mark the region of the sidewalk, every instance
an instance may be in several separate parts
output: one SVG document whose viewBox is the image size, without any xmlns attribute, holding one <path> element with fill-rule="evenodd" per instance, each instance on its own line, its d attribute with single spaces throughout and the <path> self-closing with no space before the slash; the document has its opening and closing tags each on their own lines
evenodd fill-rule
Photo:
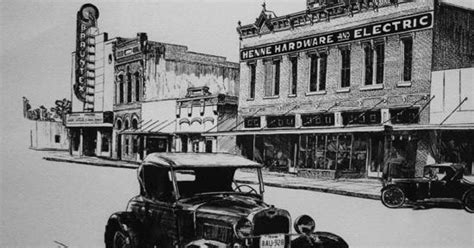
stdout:
<svg viewBox="0 0 474 248">
<path fill-rule="evenodd" d="M 382 186 L 381 182 L 375 179 L 340 179 L 336 180 L 318 179 L 298 177 L 294 175 L 285 173 L 272 172 L 263 169 L 263 178 L 266 186 L 294 189 L 299 189 L 343 195 L 369 199 L 379 200 Z M 107 159 L 105 158 L 91 157 L 82 157 L 70 156 L 68 152 L 60 151 L 41 151 L 45 153 L 43 159 L 51 161 L 75 163 L 96 166 L 114 167 L 118 168 L 135 169 L 138 167 L 139 163 Z M 240 174 L 238 180 L 251 183 L 254 182 L 252 177 Z"/>
</svg>

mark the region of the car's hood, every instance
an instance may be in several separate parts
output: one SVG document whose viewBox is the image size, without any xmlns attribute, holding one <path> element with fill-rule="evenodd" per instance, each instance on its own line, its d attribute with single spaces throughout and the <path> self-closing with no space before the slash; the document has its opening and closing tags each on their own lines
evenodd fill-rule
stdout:
<svg viewBox="0 0 474 248">
<path fill-rule="evenodd" d="M 222 217 L 238 218 L 247 217 L 251 214 L 263 209 L 269 208 L 269 206 L 261 200 L 256 197 L 243 195 L 225 194 L 218 194 L 205 196 L 197 198 L 187 199 L 182 201 L 185 210 L 196 212 L 196 216 L 209 215 L 215 215 L 217 218 Z"/>
</svg>

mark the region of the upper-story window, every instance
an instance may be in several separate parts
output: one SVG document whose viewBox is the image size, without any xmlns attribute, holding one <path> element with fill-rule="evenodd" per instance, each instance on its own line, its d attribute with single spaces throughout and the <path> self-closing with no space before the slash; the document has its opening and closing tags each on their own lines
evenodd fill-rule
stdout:
<svg viewBox="0 0 474 248">
<path fill-rule="evenodd" d="M 129 71 L 129 73 L 127 73 L 127 101 L 128 103 L 132 102 L 132 75 Z"/>
<path fill-rule="evenodd" d="M 255 97 L 255 93 L 256 75 L 256 64 L 254 63 L 249 63 L 248 66 L 249 66 L 250 74 L 250 81 L 249 98 L 254 99 Z"/>
<path fill-rule="evenodd" d="M 321 52 L 319 53 L 311 54 L 309 55 L 310 59 L 310 79 L 309 92 L 325 91 L 326 89 L 326 81 L 327 61 L 327 57 L 326 53 Z"/>
<path fill-rule="evenodd" d="M 384 42 L 377 42 L 372 45 L 371 43 L 366 43 L 364 46 L 364 59 L 365 71 L 364 69 L 365 77 L 365 85 L 382 84 L 384 75 Z"/>
<path fill-rule="evenodd" d="M 118 92 L 119 90 L 118 94 L 119 96 L 118 103 L 123 103 L 124 99 L 124 77 L 123 75 L 119 75 Z"/>
<path fill-rule="evenodd" d="M 348 47 L 343 47 L 340 49 L 341 53 L 341 88 L 343 88 L 350 87 L 351 65 L 350 48 Z"/>
<path fill-rule="evenodd" d="M 281 60 L 278 59 L 274 60 L 270 60 L 265 62 L 265 85 L 264 89 L 265 97 L 277 96 L 279 95 L 280 87 L 280 61 Z"/>
<path fill-rule="evenodd" d="M 294 57 L 290 57 L 291 78 L 290 79 L 290 95 L 296 95 L 297 93 L 297 89 L 298 71 L 298 57 L 296 56 L 292 56 Z"/>
<path fill-rule="evenodd" d="M 141 84 L 140 75 L 137 71 L 134 75 L 135 81 L 135 101 L 140 101 L 141 99 Z"/>
<path fill-rule="evenodd" d="M 412 37 L 405 37 L 401 39 L 401 40 L 403 56 L 403 68 L 402 77 L 403 81 L 411 81 L 412 77 L 412 66 L 413 46 L 413 42 Z"/>
</svg>

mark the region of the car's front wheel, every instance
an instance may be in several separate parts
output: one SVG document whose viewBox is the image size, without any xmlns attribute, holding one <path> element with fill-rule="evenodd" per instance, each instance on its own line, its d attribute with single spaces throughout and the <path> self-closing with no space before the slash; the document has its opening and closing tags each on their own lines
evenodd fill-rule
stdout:
<svg viewBox="0 0 474 248">
<path fill-rule="evenodd" d="M 472 189 L 471 189 L 464 194 L 463 199 L 463 205 L 466 211 L 471 212 L 469 213 L 474 213 L 474 190 Z"/>
<path fill-rule="evenodd" d="M 116 230 L 113 237 L 111 247 L 114 248 L 134 248 L 138 247 L 135 235 L 133 233 L 124 231 L 125 230 Z"/>
<path fill-rule="evenodd" d="M 394 186 L 382 190 L 381 199 L 382 202 L 386 207 L 391 208 L 398 208 L 402 206 L 405 202 L 405 194 L 401 188 Z"/>
</svg>

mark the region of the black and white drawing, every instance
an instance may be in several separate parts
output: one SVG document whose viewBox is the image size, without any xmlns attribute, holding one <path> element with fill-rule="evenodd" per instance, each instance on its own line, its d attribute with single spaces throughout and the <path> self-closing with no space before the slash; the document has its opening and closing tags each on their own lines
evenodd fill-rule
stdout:
<svg viewBox="0 0 474 248">
<path fill-rule="evenodd" d="M 1 80 L 2 126 L 0 172 L 0 247 L 257 247 L 261 248 L 318 247 L 474 247 L 474 203 L 474 2 L 467 0 L 216 0 L 71 1 L 1 1 Z"/>
</svg>

